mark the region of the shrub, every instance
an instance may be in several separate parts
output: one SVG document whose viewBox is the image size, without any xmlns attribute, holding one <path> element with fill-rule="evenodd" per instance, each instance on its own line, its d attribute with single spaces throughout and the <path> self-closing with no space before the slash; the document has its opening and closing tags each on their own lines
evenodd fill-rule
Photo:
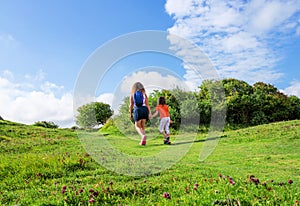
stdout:
<svg viewBox="0 0 300 206">
<path fill-rule="evenodd" d="M 39 122 L 35 122 L 33 125 L 33 126 L 37 126 L 47 128 L 58 128 L 58 124 L 57 126 L 54 122 L 50 121 L 37 121 Z"/>
</svg>

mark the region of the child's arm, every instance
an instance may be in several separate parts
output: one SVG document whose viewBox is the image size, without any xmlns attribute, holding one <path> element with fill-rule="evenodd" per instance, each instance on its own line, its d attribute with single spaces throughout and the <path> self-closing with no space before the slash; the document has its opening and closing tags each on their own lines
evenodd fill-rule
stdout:
<svg viewBox="0 0 300 206">
<path fill-rule="evenodd" d="M 158 115 L 158 111 L 157 110 L 152 114 L 152 118 L 157 116 Z"/>
</svg>

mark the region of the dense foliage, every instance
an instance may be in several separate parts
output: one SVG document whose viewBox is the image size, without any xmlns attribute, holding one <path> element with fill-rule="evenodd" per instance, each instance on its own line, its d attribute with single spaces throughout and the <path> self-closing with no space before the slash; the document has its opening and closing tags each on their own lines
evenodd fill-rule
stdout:
<svg viewBox="0 0 300 206">
<path fill-rule="evenodd" d="M 87 128 L 91 128 L 100 125 L 104 125 L 109 118 L 113 115 L 113 110 L 111 109 L 109 104 L 107 104 L 100 102 L 93 102 L 82 106 L 77 109 L 78 113 L 79 113 L 76 118 L 76 124 L 82 127 Z"/>
<path fill-rule="evenodd" d="M 164 96 L 169 107 L 171 119 L 175 122 L 171 125 L 173 129 L 178 129 L 183 120 L 187 120 L 193 123 L 200 123 L 200 125 L 209 125 L 212 120 L 212 114 L 219 116 L 225 116 L 227 125 L 233 125 L 248 126 L 288 120 L 300 119 L 300 99 L 295 96 L 287 96 L 272 85 L 261 82 L 257 82 L 252 86 L 244 81 L 230 78 L 221 80 L 205 80 L 199 87 L 199 92 L 183 91 L 178 88 L 171 90 L 164 90 L 160 91 L 156 90 L 149 95 L 149 103 L 153 113 L 160 96 Z M 124 128 L 128 128 L 130 125 L 128 109 L 129 102 L 127 97 L 120 108 L 120 114 L 116 117 L 116 121 Z"/>
<path fill-rule="evenodd" d="M 57 126 L 54 122 L 50 121 L 37 121 L 39 122 L 35 122 L 33 125 L 33 126 L 37 126 L 47 128 L 58 128 L 58 124 Z"/>
<path fill-rule="evenodd" d="M 300 117 L 299 113 L 300 109 L 300 99 L 295 96 L 288 96 L 281 92 L 275 87 L 272 85 L 261 82 L 257 82 L 252 86 L 243 81 L 234 79 L 225 79 L 221 81 L 225 91 L 227 110 L 227 117 L 226 122 L 230 124 L 253 125 L 257 125 L 261 124 L 288 120 L 299 119 Z M 199 94 L 200 96 L 204 90 L 200 90 Z M 211 81 L 211 83 L 217 83 L 215 82 Z"/>
</svg>

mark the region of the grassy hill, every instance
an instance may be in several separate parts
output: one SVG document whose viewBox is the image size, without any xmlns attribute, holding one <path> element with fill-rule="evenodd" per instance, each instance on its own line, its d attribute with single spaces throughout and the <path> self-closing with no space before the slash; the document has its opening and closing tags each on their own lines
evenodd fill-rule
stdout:
<svg viewBox="0 0 300 206">
<path fill-rule="evenodd" d="M 176 145 L 176 139 L 188 139 L 191 134 L 187 133 L 172 136 L 173 145 L 163 145 L 161 136 L 154 137 L 148 141 L 146 147 L 138 146 L 138 140 L 117 134 L 102 135 L 98 132 L 91 132 L 84 135 L 85 139 L 79 138 L 77 132 L 67 129 L 48 129 L 5 121 L 0 121 L 0 205 L 106 205 L 249 205 L 293 205 L 300 201 L 300 120 L 263 125 L 234 131 L 224 132 L 212 154 L 203 161 L 199 161 L 199 154 L 203 146 L 206 134 L 198 134 L 195 140 Z M 100 157 L 94 154 L 97 147 L 85 147 L 87 142 L 91 145 L 100 146 L 105 140 L 116 150 L 128 155 L 142 158 L 156 154 L 161 154 L 170 147 L 180 152 L 181 146 L 185 144 L 189 146 L 187 153 L 169 168 L 152 175 L 137 177 L 119 174 L 111 171 L 98 164 L 99 160 L 108 161 L 107 156 Z"/>
</svg>

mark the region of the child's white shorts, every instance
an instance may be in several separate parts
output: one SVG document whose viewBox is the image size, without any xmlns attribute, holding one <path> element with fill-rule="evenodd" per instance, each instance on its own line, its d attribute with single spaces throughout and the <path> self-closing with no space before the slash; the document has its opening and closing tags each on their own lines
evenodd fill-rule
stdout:
<svg viewBox="0 0 300 206">
<path fill-rule="evenodd" d="M 164 130 L 166 134 L 170 134 L 169 128 L 170 124 L 170 117 L 163 117 L 162 119 L 161 117 L 159 129 L 161 133 L 162 133 Z"/>
</svg>

